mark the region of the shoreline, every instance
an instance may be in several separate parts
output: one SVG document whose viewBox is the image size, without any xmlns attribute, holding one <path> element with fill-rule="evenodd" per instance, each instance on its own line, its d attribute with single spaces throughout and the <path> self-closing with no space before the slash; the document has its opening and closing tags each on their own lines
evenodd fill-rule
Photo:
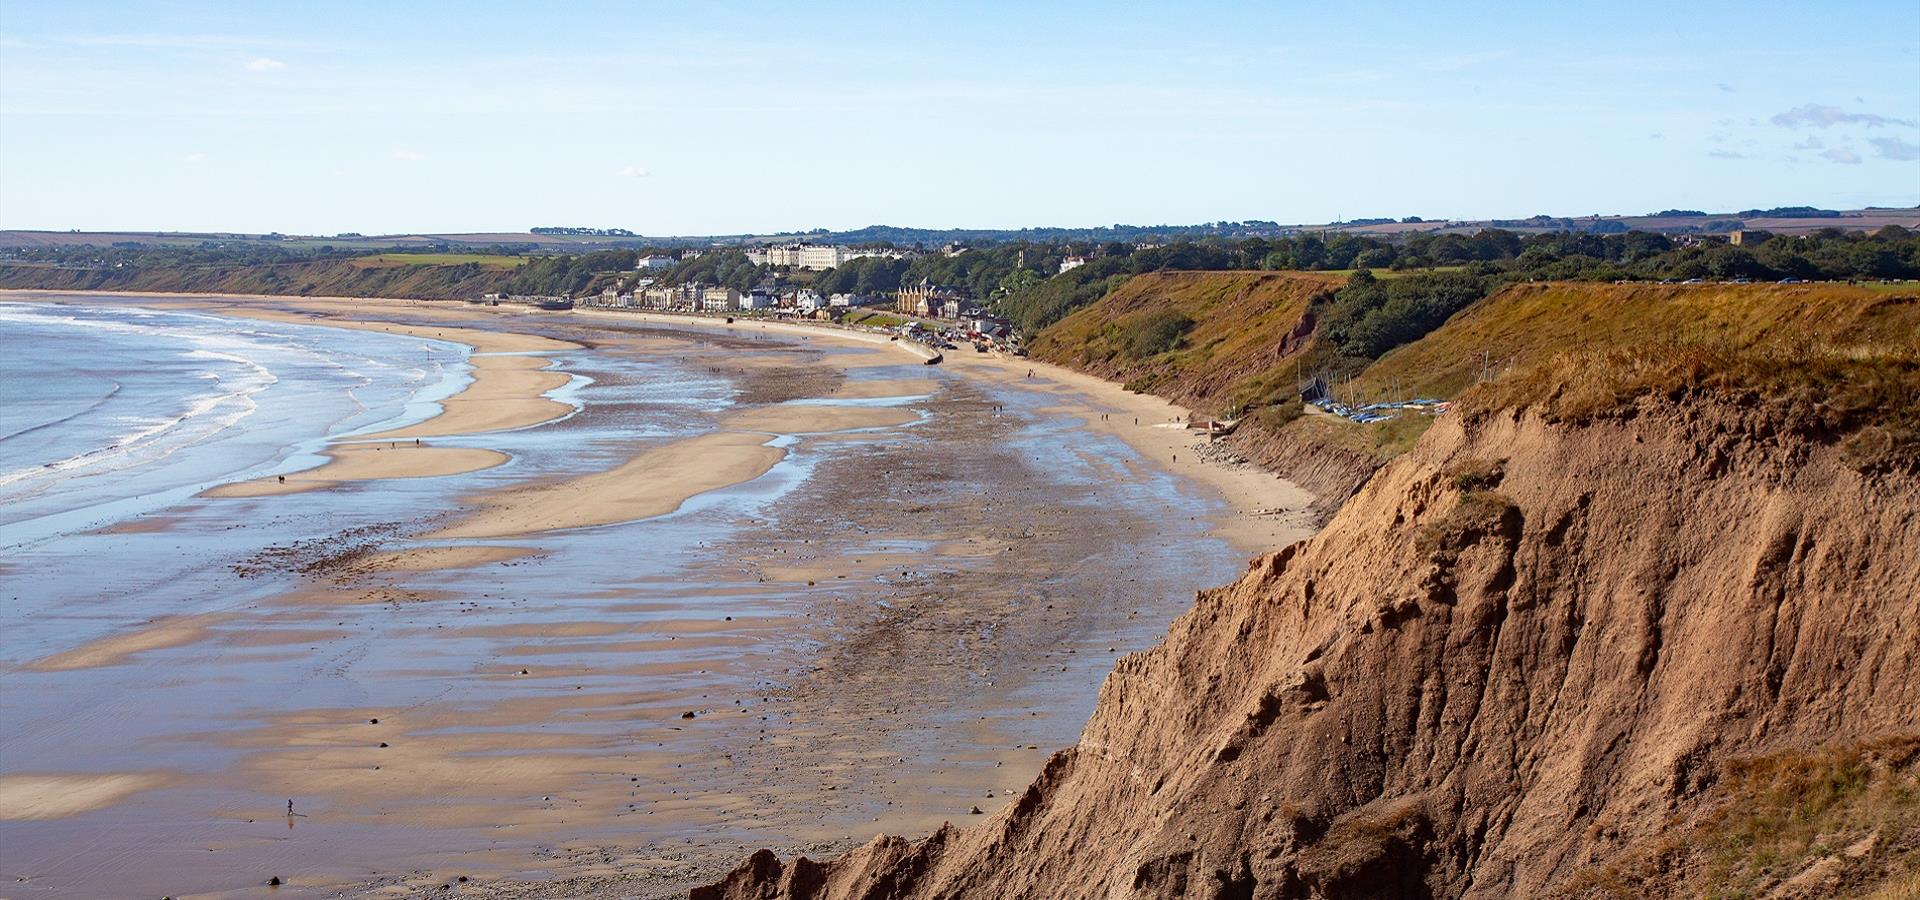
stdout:
<svg viewBox="0 0 1920 900">
<path fill-rule="evenodd" d="M 1186 420 L 1191 411 L 1157 395 L 1133 393 L 1119 384 L 1055 364 L 1007 356 L 954 353 L 938 369 L 976 375 L 990 381 L 1052 390 L 1062 397 L 1060 412 L 1082 418 L 1086 428 L 1118 437 L 1168 471 L 1204 485 L 1233 511 L 1231 516 L 1219 521 L 1221 535 L 1243 552 L 1254 554 L 1280 548 L 1307 524 L 1304 516 L 1289 515 L 1314 501 L 1311 494 L 1274 473 L 1250 464 L 1230 465 L 1204 460 L 1198 451 L 1207 441 L 1182 429 L 1153 427 Z M 452 300 L 246 294 L 0 289 L 0 297 L 126 297 L 200 301 L 243 300 L 303 305 L 309 302 L 353 308 L 397 305 L 401 309 L 500 316 L 533 315 L 688 326 L 734 334 L 782 334 L 867 347 L 892 347 L 923 361 L 928 357 L 909 343 L 876 333 L 814 323 L 769 321 L 740 317 L 730 324 L 722 318 L 659 312 L 586 309 L 551 311 L 479 305 Z M 353 326 L 347 322 L 307 321 L 292 316 L 304 324 Z M 246 307 L 228 303 L 212 314 Z"/>
<path fill-rule="evenodd" d="M 1233 510 L 1233 517 L 1219 521 L 1219 534 L 1244 552 L 1258 554 L 1281 548 L 1306 520 L 1285 515 L 1313 502 L 1314 496 L 1276 474 L 1251 464 L 1229 465 L 1208 460 L 1199 453 L 1208 440 L 1182 428 L 1164 428 L 1160 425 L 1187 422 L 1192 411 L 1158 395 L 1129 391 L 1121 384 L 1047 362 L 998 354 L 955 353 L 946 356 L 937 368 L 998 383 L 1050 390 L 1061 398 L 1055 411 L 1082 419 L 1084 428 L 1115 436 L 1172 473 L 1206 485 Z M 833 339 L 860 345 L 891 345 L 924 360 L 909 342 L 892 340 L 880 334 L 804 322 L 766 322 L 742 318 L 733 323 L 703 317 L 665 313 L 575 309 L 573 315 L 701 326 L 727 331 L 765 331 Z"/>
</svg>

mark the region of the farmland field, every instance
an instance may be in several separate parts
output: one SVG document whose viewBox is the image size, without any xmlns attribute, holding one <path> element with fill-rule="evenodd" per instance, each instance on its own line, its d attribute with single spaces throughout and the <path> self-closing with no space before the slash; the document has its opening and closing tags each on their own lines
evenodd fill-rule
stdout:
<svg viewBox="0 0 1920 900">
<path fill-rule="evenodd" d="M 354 264 L 364 267 L 372 268 L 415 265 L 457 265 L 476 263 L 487 268 L 510 269 L 519 267 L 528 260 L 524 257 L 493 254 L 448 252 L 444 253 L 387 253 L 358 258 Z"/>
</svg>

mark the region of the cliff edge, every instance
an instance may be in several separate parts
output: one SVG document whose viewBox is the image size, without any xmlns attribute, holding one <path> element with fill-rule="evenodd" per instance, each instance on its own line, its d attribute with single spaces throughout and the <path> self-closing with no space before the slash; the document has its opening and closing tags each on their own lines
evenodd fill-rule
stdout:
<svg viewBox="0 0 1920 900">
<path fill-rule="evenodd" d="M 1626 896 L 1807 896 L 1920 888 L 1920 370 L 1920 355 L 1908 347 L 1720 353 L 1694 348 L 1557 359 L 1478 389 L 1369 480 L 1316 537 L 1254 560 L 1237 584 L 1203 592 L 1157 648 L 1119 661 L 1078 744 L 1055 754 L 1025 794 L 986 822 L 912 842 L 887 836 L 828 864 L 761 853 L 693 898 L 1168 898 Z"/>
</svg>

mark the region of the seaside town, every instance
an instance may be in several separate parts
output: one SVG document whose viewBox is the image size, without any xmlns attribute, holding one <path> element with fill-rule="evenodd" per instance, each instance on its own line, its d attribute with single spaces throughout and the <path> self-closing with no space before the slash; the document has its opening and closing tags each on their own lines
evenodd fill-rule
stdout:
<svg viewBox="0 0 1920 900">
<path fill-rule="evenodd" d="M 587 296 L 486 294 L 473 302 L 491 305 L 519 304 L 557 311 L 576 307 L 699 315 L 812 321 L 887 333 L 926 345 L 936 352 L 929 362 L 938 362 L 938 352 L 969 346 L 978 353 L 998 352 L 1019 356 L 1027 355 L 1010 319 L 992 314 L 960 288 L 938 285 L 924 279 L 891 292 L 823 294 L 772 276 L 748 290 L 696 281 L 665 284 L 657 274 L 703 255 L 704 249 L 686 249 L 675 255 L 644 255 L 637 258 L 632 279 Z M 908 252 L 896 249 L 858 249 L 838 245 L 792 244 L 749 248 L 744 255 L 757 266 L 811 272 L 830 270 L 855 259 L 874 257 L 907 258 Z M 1060 263 L 1062 273 L 1085 264 L 1085 258 L 1070 256 Z M 954 255 L 966 252 L 964 248 L 951 246 L 939 252 Z"/>
</svg>

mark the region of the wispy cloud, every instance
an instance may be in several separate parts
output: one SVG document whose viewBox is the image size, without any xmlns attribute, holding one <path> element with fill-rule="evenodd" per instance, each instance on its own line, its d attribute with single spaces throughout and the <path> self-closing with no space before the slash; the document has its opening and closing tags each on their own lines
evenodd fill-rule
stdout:
<svg viewBox="0 0 1920 900">
<path fill-rule="evenodd" d="M 1725 82 L 1717 82 L 1714 86 L 1723 92 L 1731 93 L 1736 91 L 1735 87 Z"/>
<path fill-rule="evenodd" d="M 287 69 L 287 64 L 279 60 L 267 57 L 259 57 L 245 63 L 244 68 L 253 72 L 263 72 Z"/>
<path fill-rule="evenodd" d="M 1746 154 L 1731 151 L 1717 150 L 1713 150 L 1706 153 L 1709 157 L 1718 159 L 1735 160 L 1742 160 L 1748 158 Z"/>
<path fill-rule="evenodd" d="M 1837 147 L 1825 151 L 1821 154 L 1822 158 L 1839 164 L 1856 165 L 1861 163 L 1862 159 L 1859 154 L 1849 148 Z"/>
<path fill-rule="evenodd" d="M 1798 150 L 1815 150 L 1824 149 L 1824 143 L 1818 136 L 1809 136 L 1804 140 L 1793 145 L 1793 149 Z"/>
<path fill-rule="evenodd" d="M 1870 138 L 1870 143 L 1875 147 L 1878 155 L 1883 158 L 1901 161 L 1920 161 L 1920 144 L 1910 143 L 1901 138 Z"/>
<path fill-rule="evenodd" d="M 187 154 L 181 157 L 181 161 L 185 163 L 194 164 L 201 163 L 207 161 L 208 155 L 204 153 L 196 152 Z"/>
<path fill-rule="evenodd" d="M 616 175 L 624 177 L 641 178 L 647 177 L 652 173 L 646 167 L 634 165 L 630 165 L 619 168 L 615 172 Z"/>
<path fill-rule="evenodd" d="M 427 154 L 422 151 L 401 149 L 403 150 L 395 150 L 392 155 L 393 159 L 406 162 L 415 162 L 427 159 Z"/>
<path fill-rule="evenodd" d="M 1851 113 L 1834 106 L 1814 104 L 1809 104 L 1774 115 L 1770 121 L 1777 126 L 1791 128 L 1823 128 L 1847 124 L 1861 125 L 1867 127 L 1902 126 L 1914 126 L 1914 121 L 1869 113 Z"/>
</svg>

